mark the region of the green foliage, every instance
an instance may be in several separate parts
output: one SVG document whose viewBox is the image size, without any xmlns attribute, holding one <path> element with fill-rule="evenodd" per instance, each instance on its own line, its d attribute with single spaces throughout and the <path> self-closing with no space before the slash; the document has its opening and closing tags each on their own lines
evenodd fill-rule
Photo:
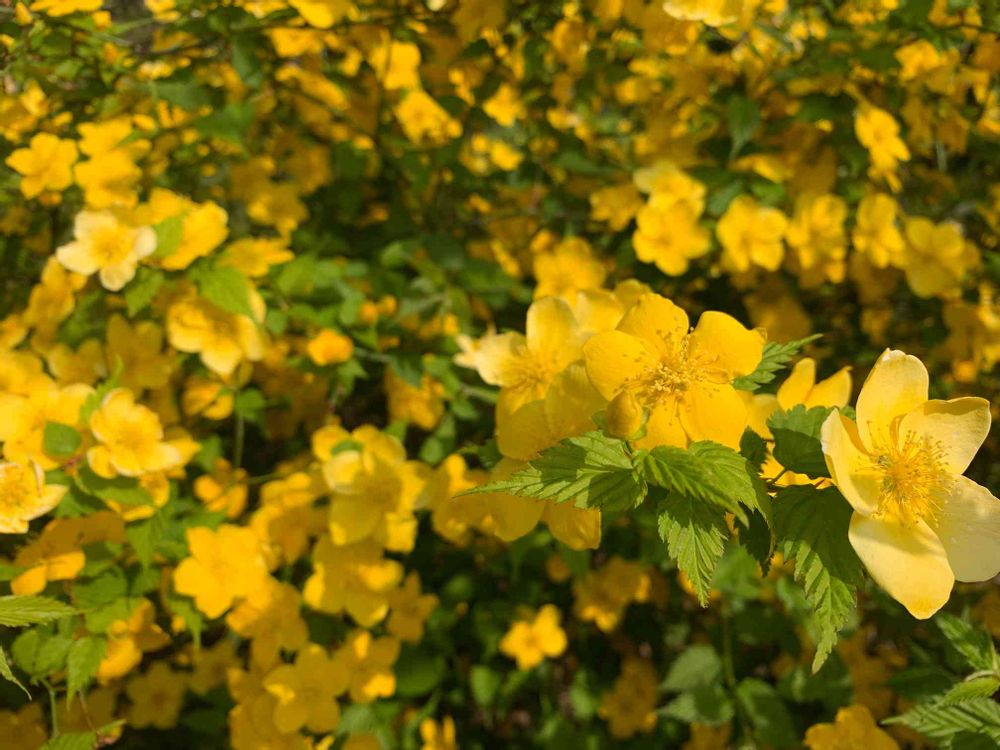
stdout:
<svg viewBox="0 0 1000 750">
<path fill-rule="evenodd" d="M 736 379 L 732 382 L 734 387 L 741 390 L 756 391 L 762 386 L 770 383 L 776 378 L 777 374 L 787 367 L 794 357 L 798 355 L 806 345 L 822 337 L 817 334 L 797 340 L 784 343 L 766 342 L 761 360 L 754 372 Z"/>
<path fill-rule="evenodd" d="M 934 740 L 946 742 L 961 732 L 968 732 L 985 737 L 996 743 L 1000 743 L 1000 705 L 986 697 L 973 697 L 959 703 L 945 703 L 941 701 L 934 701 L 918 705 L 901 715 L 887 720 L 887 724 L 902 724 Z"/>
<path fill-rule="evenodd" d="M 700 603 L 706 607 L 713 577 L 724 550 L 728 534 L 723 513 L 718 507 L 699 498 L 672 492 L 658 504 L 658 528 L 661 539 L 667 544 L 668 553 L 686 575 L 697 593 Z"/>
<path fill-rule="evenodd" d="M 847 535 L 852 509 L 834 487 L 818 490 L 810 486 L 794 486 L 779 491 L 774 507 L 777 548 L 787 560 L 794 559 L 795 578 L 803 587 L 819 633 L 813 667 L 814 672 L 820 668 L 836 643 L 839 632 L 854 614 L 856 606 L 856 592 L 863 579 L 863 567 L 848 540 Z"/>
<path fill-rule="evenodd" d="M 199 266 L 191 271 L 200 294 L 206 299 L 224 311 L 254 319 L 254 313 L 250 303 L 249 288 L 246 278 L 235 268 L 224 266 Z"/>
<path fill-rule="evenodd" d="M 72 456 L 79 448 L 82 442 L 82 437 L 78 431 L 69 425 L 48 421 L 45 425 L 43 435 L 43 449 L 49 455 L 57 457 L 65 457 Z"/>
<path fill-rule="evenodd" d="M 807 409 L 804 405 L 798 405 L 787 411 L 776 411 L 767 422 L 774 438 L 773 456 L 782 466 L 791 471 L 807 475 L 811 478 L 829 477 L 829 471 L 823 454 L 820 437 L 822 425 L 832 410 L 826 407 L 815 407 Z"/>
<path fill-rule="evenodd" d="M 68 605 L 56 599 L 42 596 L 16 595 L 0 596 L 0 625 L 10 627 L 20 627 L 48 622 L 74 614 L 76 610 Z"/>
<path fill-rule="evenodd" d="M 67 685 L 66 699 L 69 704 L 75 695 L 83 692 L 90 685 L 107 650 L 107 642 L 104 638 L 84 637 L 74 641 L 68 652 L 67 661 Z"/>
</svg>

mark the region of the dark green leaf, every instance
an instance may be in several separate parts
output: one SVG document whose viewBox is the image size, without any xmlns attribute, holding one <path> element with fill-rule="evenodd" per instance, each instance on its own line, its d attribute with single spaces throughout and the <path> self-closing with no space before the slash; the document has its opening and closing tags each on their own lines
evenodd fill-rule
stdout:
<svg viewBox="0 0 1000 750">
<path fill-rule="evenodd" d="M 775 442 L 773 450 L 774 458 L 784 467 L 790 471 L 807 475 L 811 478 L 830 477 L 823 452 L 820 436 L 822 425 L 833 410 L 827 407 L 815 407 L 808 409 L 802 405 L 798 405 L 787 411 L 777 410 L 767 421 Z"/>
<path fill-rule="evenodd" d="M 708 601 L 708 596 L 717 565 L 723 554 L 728 534 L 724 513 L 718 506 L 698 498 L 672 492 L 659 504 L 658 528 L 660 536 L 667 544 L 668 553 L 686 575 L 697 592 L 699 600 L 704 607 Z"/>
</svg>

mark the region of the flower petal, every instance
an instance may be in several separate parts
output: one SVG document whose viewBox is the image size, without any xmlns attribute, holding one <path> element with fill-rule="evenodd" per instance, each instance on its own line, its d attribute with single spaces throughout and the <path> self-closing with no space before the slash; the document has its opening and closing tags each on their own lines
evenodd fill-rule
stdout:
<svg viewBox="0 0 1000 750">
<path fill-rule="evenodd" d="M 627 311 L 618 325 L 618 330 L 649 342 L 659 350 L 663 348 L 668 340 L 674 342 L 670 346 L 671 352 L 688 332 L 689 320 L 685 311 L 666 298 L 651 292 L 640 296 L 636 303 Z"/>
<path fill-rule="evenodd" d="M 906 414 L 928 399 L 928 374 L 926 368 L 918 358 L 898 350 L 887 349 L 881 356 L 869 374 L 861 390 L 856 404 L 857 424 L 862 443 L 870 450 L 873 446 L 873 437 L 887 430 L 891 421 Z"/>
<path fill-rule="evenodd" d="M 947 553 L 949 563 L 957 580 L 965 582 L 975 582 L 988 580 L 1000 573 L 1000 501 L 988 490 L 965 476 L 958 476 L 933 526 Z"/>
<path fill-rule="evenodd" d="M 828 416 L 821 429 L 821 441 L 823 453 L 833 482 L 856 511 L 866 516 L 872 514 L 877 508 L 880 495 L 881 480 L 872 472 L 866 470 L 871 462 L 861 442 L 856 424 L 837 410 Z"/>
<path fill-rule="evenodd" d="M 557 297 L 547 297 L 535 301 L 529 308 L 526 319 L 525 335 L 528 348 L 537 356 L 541 356 L 546 360 L 557 361 L 564 366 L 580 358 L 581 337 L 572 309 L 566 301 Z"/>
<path fill-rule="evenodd" d="M 815 384 L 816 364 L 812 358 L 804 358 L 794 365 L 791 372 L 784 382 L 777 390 L 777 399 L 782 408 L 787 410 L 798 404 L 805 404 Z"/>
<path fill-rule="evenodd" d="M 626 382 L 656 365 L 656 358 L 641 339 L 620 331 L 612 331 L 597 334 L 590 338 L 584 346 L 584 354 L 587 373 L 594 386 L 603 397 L 610 400 L 622 389 Z"/>
<path fill-rule="evenodd" d="M 934 441 L 943 452 L 943 460 L 948 471 L 960 475 L 966 470 L 988 434 L 991 425 L 990 402 L 981 398 L 967 397 L 948 400 L 931 400 L 919 405 L 905 416 L 901 422 L 899 430 L 902 436 L 911 431 Z"/>
<path fill-rule="evenodd" d="M 923 520 L 914 525 L 904 525 L 892 521 L 875 519 L 855 513 L 852 517 L 849 530 L 849 539 L 856 552 L 876 582 L 918 619 L 928 619 L 948 601 L 954 582 L 954 578 L 944 546 L 929 526 Z"/>
<path fill-rule="evenodd" d="M 740 440 L 748 420 L 747 409 L 737 392 L 728 384 L 720 384 L 701 383 L 687 393 L 680 414 L 681 422 L 691 441 L 712 440 L 738 450 Z"/>
<path fill-rule="evenodd" d="M 714 360 L 711 366 L 723 368 L 729 379 L 754 372 L 761 359 L 766 338 L 760 329 L 747 329 L 734 318 L 724 313 L 713 311 L 709 311 L 702 314 L 691 336 L 694 349 L 709 354 Z"/>
</svg>

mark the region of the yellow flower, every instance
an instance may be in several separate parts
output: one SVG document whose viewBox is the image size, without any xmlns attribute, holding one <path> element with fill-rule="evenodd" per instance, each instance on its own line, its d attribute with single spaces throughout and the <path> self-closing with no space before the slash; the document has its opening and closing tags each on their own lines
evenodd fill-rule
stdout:
<svg viewBox="0 0 1000 750">
<path fill-rule="evenodd" d="M 634 657 L 624 660 L 621 673 L 615 681 L 611 690 L 604 693 L 597 714 L 608 722 L 610 735 L 617 739 L 627 739 L 638 733 L 651 733 L 657 724 L 656 709 L 658 681 L 654 667 L 647 661 Z"/>
<path fill-rule="evenodd" d="M 824 280 L 839 282 L 843 280 L 845 271 L 846 239 L 844 224 L 847 214 L 847 207 L 842 198 L 832 194 L 810 194 L 801 195 L 796 201 L 794 213 L 786 232 L 786 240 L 795 253 L 795 259 L 803 286 L 816 286 Z"/>
<path fill-rule="evenodd" d="M 614 331 L 595 334 L 583 347 L 587 372 L 596 389 L 609 401 L 626 389 L 649 411 L 646 436 L 636 443 L 642 447 L 661 445 L 687 446 L 688 441 L 713 440 L 732 447 L 737 447 L 747 420 L 746 407 L 730 383 L 735 377 L 751 373 L 760 361 L 764 343 L 763 332 L 747 329 L 728 315 L 710 311 L 703 314 L 694 330 L 690 332 L 687 314 L 669 300 L 654 294 L 645 294 L 625 315 Z"/>
<path fill-rule="evenodd" d="M 561 612 L 555 605 L 547 604 L 540 609 L 533 619 L 515 622 L 500 641 L 499 650 L 516 661 L 518 670 L 530 670 L 543 661 L 546 657 L 555 658 L 559 656 L 567 649 L 567 638 L 560 625 Z"/>
<path fill-rule="evenodd" d="M 456 735 L 456 729 L 454 721 L 451 717 L 444 717 L 440 723 L 429 717 L 421 722 L 419 729 L 422 741 L 421 750 L 458 750 Z"/>
<path fill-rule="evenodd" d="M 253 278 L 267 275 L 271 267 L 285 263 L 295 258 L 293 251 L 289 250 L 285 241 L 279 238 L 245 238 L 233 242 L 226 246 L 217 265 L 233 267 L 248 277 Z"/>
<path fill-rule="evenodd" d="M 78 12 L 91 12 L 98 11 L 101 7 L 103 0 L 35 0 L 31 5 L 31 10 L 49 15 L 55 17 L 66 15 Z"/>
<path fill-rule="evenodd" d="M 574 612 L 581 620 L 594 622 L 597 627 L 608 634 L 616 629 L 628 605 L 634 602 L 644 602 L 649 600 L 652 582 L 648 573 L 640 563 L 615 556 L 611 558 L 603 568 L 589 572 L 583 580 L 574 583 L 573 590 L 575 599 Z"/>
<path fill-rule="evenodd" d="M 312 361 L 319 366 L 324 366 L 346 362 L 353 356 L 354 346 L 351 338 L 332 329 L 324 329 L 306 344 L 306 351 Z"/>
<path fill-rule="evenodd" d="M 871 163 L 869 174 L 875 178 L 885 178 L 893 190 L 899 190 L 899 180 L 895 175 L 899 162 L 908 161 L 911 153 L 899 135 L 899 125 L 888 112 L 865 103 L 855 114 L 855 131 L 859 141 L 869 152 Z"/>
<path fill-rule="evenodd" d="M 86 560 L 83 546 L 100 542 L 122 543 L 125 539 L 123 520 L 111 511 L 99 511 L 79 518 L 56 519 L 48 523 L 42 533 L 36 540 L 20 549 L 15 559 L 15 566 L 26 569 L 10 582 L 13 594 L 36 594 L 42 591 L 48 582 L 73 579 L 82 571 Z"/>
<path fill-rule="evenodd" d="M 334 657 L 338 668 L 338 673 L 348 675 L 349 682 L 348 689 L 351 700 L 356 703 L 370 703 L 378 698 L 390 697 L 396 690 L 396 679 L 392 667 L 399 655 L 400 643 L 397 639 L 390 637 L 375 638 L 366 630 L 355 630 L 348 636 L 347 640 L 336 652 Z"/>
<path fill-rule="evenodd" d="M 788 220 L 780 210 L 759 205 L 751 196 L 741 195 L 732 201 L 717 225 L 716 232 L 723 249 L 723 264 L 734 272 L 745 272 L 755 265 L 774 272 L 780 267 L 784 254 L 783 239 Z"/>
<path fill-rule="evenodd" d="M 228 214 L 222 207 L 213 202 L 196 203 L 176 193 L 157 187 L 152 192 L 147 203 L 136 209 L 136 216 L 143 223 L 151 225 L 179 217 L 181 222 L 181 237 L 176 247 L 170 254 L 158 259 L 159 265 L 168 270 L 180 270 L 186 268 L 197 259 L 211 254 L 228 236 Z"/>
<path fill-rule="evenodd" d="M 905 248 L 900 261 L 910 287 L 917 296 L 930 297 L 945 294 L 956 290 L 967 269 L 971 265 L 965 241 L 958 226 L 949 222 L 935 224 L 925 217 L 910 217 L 904 222 Z"/>
<path fill-rule="evenodd" d="M 255 321 L 245 316 L 226 312 L 202 297 L 190 293 L 173 303 L 167 313 L 167 334 L 170 344 L 180 351 L 198 353 L 204 365 L 217 374 L 229 377 L 242 361 L 259 361 L 264 355 L 264 337 Z M 257 317 L 263 319 L 263 302 L 256 293 L 251 293 L 251 304 Z"/>
<path fill-rule="evenodd" d="M 319 539 L 313 551 L 313 572 L 303 586 L 303 600 L 311 607 L 334 615 L 346 612 L 361 626 L 370 627 L 383 620 L 388 612 L 390 592 L 397 587 L 403 575 L 402 565 L 394 560 L 384 558 L 381 547 L 369 540 L 349 545 L 335 545 L 327 535 Z"/>
<path fill-rule="evenodd" d="M 267 585 L 268 577 L 259 540 L 251 529 L 225 524 L 214 530 L 204 527 L 189 527 L 186 532 L 190 556 L 181 561 L 173 574 L 174 587 L 178 593 L 193 597 L 197 608 L 210 618 L 219 617 L 239 599 L 245 598 Z"/>
<path fill-rule="evenodd" d="M 275 663 L 281 650 L 296 651 L 308 641 L 307 626 L 300 613 L 302 598 L 296 586 L 267 577 L 262 585 L 253 590 L 228 613 L 225 623 L 236 633 L 251 640 L 251 659 L 253 664 L 266 666 Z"/>
<path fill-rule="evenodd" d="M 493 95 L 483 105 L 483 111 L 503 127 L 511 127 L 519 118 L 524 116 L 524 106 L 518 91 L 515 87 L 505 83 L 501 85 Z"/>
<path fill-rule="evenodd" d="M 200 475 L 194 482 L 193 489 L 195 496 L 212 512 L 224 512 L 229 519 L 238 517 L 246 507 L 248 490 L 246 482 L 248 475 L 244 469 L 234 469 L 229 462 L 220 457 L 215 460 L 212 472 Z"/>
<path fill-rule="evenodd" d="M 22 176 L 20 183 L 20 189 L 25 198 L 35 198 L 46 190 L 63 191 L 73 183 L 72 168 L 78 157 L 77 147 L 75 141 L 62 139 L 47 133 L 39 133 L 33 137 L 29 143 L 29 147 L 16 150 L 7 157 L 6 163 Z"/>
<path fill-rule="evenodd" d="M 109 478 L 119 475 L 134 477 L 175 467 L 183 463 L 184 457 L 180 449 L 171 443 L 164 441 L 164 433 L 157 414 L 147 407 L 135 403 L 134 396 L 130 390 L 120 388 L 110 391 L 89 419 L 90 430 L 99 443 L 87 451 L 88 462 L 97 475 Z"/>
<path fill-rule="evenodd" d="M 134 278 L 139 261 L 156 251 L 156 234 L 150 227 L 133 227 L 123 222 L 114 214 L 108 211 L 95 212 L 83 211 L 76 215 L 74 223 L 74 241 L 58 248 L 56 256 L 61 264 L 71 271 L 87 276 L 98 273 L 102 286 L 111 291 L 119 291 Z"/>
<path fill-rule="evenodd" d="M 58 505 L 67 491 L 66 487 L 59 485 L 46 485 L 43 472 L 37 464 L 29 467 L 6 461 L 0 461 L 0 534 L 26 533 L 28 529 L 28 522 L 48 512 Z"/>
<path fill-rule="evenodd" d="M 766 422 L 777 409 L 788 410 L 800 404 L 807 408 L 820 407 L 843 407 L 848 404 L 852 390 L 852 380 L 849 367 L 842 368 L 831 376 L 819 382 L 816 381 L 816 362 L 811 358 L 804 358 L 795 364 L 790 374 L 774 394 L 752 394 L 748 392 L 741 392 L 748 405 L 750 413 L 749 426 L 761 436 L 769 440 L 773 439 Z"/>
<path fill-rule="evenodd" d="M 57 468 L 67 457 L 51 457 L 44 450 L 46 425 L 51 422 L 74 427 L 78 425 L 80 410 L 88 396 L 93 392 L 89 386 L 77 384 L 60 388 L 45 376 L 31 381 L 31 389 L 27 395 L 8 393 L 0 394 L 0 441 L 4 442 L 3 449 L 5 459 L 26 466 L 35 461 L 45 471 Z"/>
<path fill-rule="evenodd" d="M 582 337 L 572 310 L 563 299 L 551 297 L 535 301 L 528 309 L 525 334 L 515 333 L 491 334 L 484 337 L 462 363 L 475 367 L 484 381 L 502 388 L 497 410 L 511 412 L 529 402 L 543 398 L 555 376 L 581 357 Z"/>
<path fill-rule="evenodd" d="M 107 341 L 105 349 L 106 371 L 114 372 L 121 362 L 120 384 L 138 394 L 147 389 L 158 389 L 167 385 L 174 363 L 173 358 L 163 351 L 164 336 L 162 328 L 151 321 L 141 321 L 131 324 L 121 315 L 115 314 L 109 320 L 106 333 Z"/>
<path fill-rule="evenodd" d="M 159 650 L 170 642 L 170 637 L 155 623 L 156 609 L 148 599 L 142 598 L 125 619 L 115 620 L 107 629 L 108 640 L 106 654 L 99 664 L 97 677 L 102 685 L 122 677 L 140 664 L 143 652 Z"/>
<path fill-rule="evenodd" d="M 622 231 L 635 216 L 643 205 L 643 200 L 638 190 L 632 182 L 626 182 L 600 188 L 590 194 L 591 216 L 594 220 L 606 222 L 613 231 Z"/>
<path fill-rule="evenodd" d="M 416 643 L 422 639 L 424 631 L 424 622 L 437 606 L 439 601 L 438 597 L 432 594 L 422 594 L 419 573 L 411 572 L 407 577 L 403 585 L 389 595 L 390 614 L 386 629 L 401 640 Z"/>
<path fill-rule="evenodd" d="M 233 639 L 223 638 L 210 647 L 203 646 L 192 653 L 192 661 L 193 671 L 190 678 L 189 686 L 192 691 L 200 695 L 204 695 L 215 688 L 226 683 L 227 674 L 230 669 L 242 664 L 242 659 L 237 653 L 237 644 Z"/>
<path fill-rule="evenodd" d="M 131 208 L 137 205 L 138 199 L 136 185 L 142 177 L 142 171 L 135 163 L 133 157 L 127 149 L 119 148 L 75 165 L 74 176 L 77 183 L 84 191 L 85 204 L 91 209 L 105 209 L 114 207 Z"/>
<path fill-rule="evenodd" d="M 871 713 L 865 705 L 855 704 L 838 710 L 834 723 L 815 724 L 806 731 L 805 744 L 809 750 L 851 750 L 855 748 L 864 748 L 868 750 L 898 750 L 899 746 L 891 736 L 877 726 Z"/>
<path fill-rule="evenodd" d="M 387 405 L 390 421 L 403 421 L 411 423 L 424 430 L 430 431 L 439 423 L 444 413 L 444 403 L 442 397 L 444 393 L 444 386 L 426 373 L 422 375 L 420 387 L 415 387 L 399 376 L 390 367 L 385 369 L 384 386 L 387 397 Z"/>
<path fill-rule="evenodd" d="M 160 661 L 153 664 L 145 673 L 131 678 L 126 685 L 125 691 L 131 703 L 127 718 L 129 726 L 137 728 L 152 727 L 158 729 L 170 729 L 176 725 L 182 708 L 187 687 L 184 673 L 173 671 L 166 662 Z"/>
<path fill-rule="evenodd" d="M 419 67 L 421 60 L 420 48 L 412 43 L 390 40 L 371 48 L 368 54 L 367 59 L 385 90 L 394 90 L 420 87 Z"/>
<path fill-rule="evenodd" d="M 855 227 L 852 233 L 852 239 L 855 249 L 864 254 L 871 264 L 878 268 L 884 268 L 890 264 L 902 266 L 901 258 L 904 248 L 903 237 L 895 222 L 900 208 L 892 197 L 882 193 L 873 193 L 862 199 L 857 210 Z"/>
<path fill-rule="evenodd" d="M 440 145 L 461 135 L 462 131 L 461 123 L 453 118 L 429 95 L 420 88 L 408 91 L 402 100 L 395 106 L 394 111 L 406 137 L 414 143 L 425 143 L 429 145 Z"/>
<path fill-rule="evenodd" d="M 710 248 L 710 238 L 708 232 L 698 222 L 700 210 L 696 211 L 690 201 L 679 198 L 672 193 L 656 192 L 637 214 L 637 229 L 633 237 L 633 244 L 637 257 L 642 261 L 655 263 L 660 270 L 669 275 L 681 275 L 687 271 L 690 260 L 704 255 Z"/>
<path fill-rule="evenodd" d="M 38 750 L 48 741 L 48 733 L 40 702 L 35 701 L 27 703 L 18 710 L 0 710 L 0 735 L 14 743 L 12 750 Z"/>
<path fill-rule="evenodd" d="M 304 727 L 314 733 L 325 733 L 333 731 L 339 723 L 340 713 L 337 697 L 346 691 L 348 677 L 322 646 L 311 643 L 297 653 L 294 664 L 281 664 L 269 673 L 263 683 L 266 690 L 278 700 L 273 713 L 273 721 L 278 730 L 285 734 L 296 732 Z"/>
<path fill-rule="evenodd" d="M 326 29 L 330 27 L 350 11 L 354 6 L 352 0 L 288 0 L 288 4 L 297 10 L 307 24 L 316 28 Z"/>
<path fill-rule="evenodd" d="M 581 238 L 572 238 L 561 242 L 550 252 L 544 252 L 537 255 L 533 263 L 533 272 L 536 279 L 534 298 L 558 296 L 571 303 L 576 300 L 576 293 L 583 290 L 600 289 L 607 274 L 605 267 L 594 255 L 588 243 Z"/>
<path fill-rule="evenodd" d="M 1000 502 L 987 490 L 962 475 L 988 433 L 991 421 L 989 401 L 978 398 L 959 398 L 946 401 L 928 399 L 928 372 L 919 359 L 897 350 L 886 350 L 872 369 L 856 402 L 857 423 L 834 411 L 822 426 L 822 445 L 832 480 L 854 509 L 849 534 L 852 545 L 876 582 L 920 620 L 932 616 L 948 599 L 954 581 L 985 581 L 1000 572 Z"/>
</svg>

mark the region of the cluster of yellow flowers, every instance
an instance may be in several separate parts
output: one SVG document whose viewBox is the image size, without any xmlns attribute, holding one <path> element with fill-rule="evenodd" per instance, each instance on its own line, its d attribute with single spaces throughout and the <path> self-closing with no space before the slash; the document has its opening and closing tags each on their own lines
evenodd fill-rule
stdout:
<svg viewBox="0 0 1000 750">
<path fill-rule="evenodd" d="M 0 161 L 0 256 L 5 262 L 0 324 L 0 626 L 0 675 L 26 684 L 1 683 L 0 746 L 33 750 L 79 735 L 78 748 L 160 742 L 252 750 L 364 750 L 616 745 L 635 737 L 692 750 L 739 745 L 892 748 L 914 739 L 913 727 L 876 725 L 932 692 L 895 693 L 885 682 L 931 657 L 898 647 L 953 597 L 1000 638 L 1000 555 L 990 402 L 955 391 L 991 393 L 1000 356 L 1000 188 L 994 166 L 1000 131 L 1000 16 L 983 2 L 851 0 L 838 4 L 765 0 L 570 0 L 539 4 L 477 0 L 280 0 L 103 2 L 99 0 L 15 0 L 0 7 Z M 799 501 L 834 519 L 820 540 L 789 532 Z M 592 500 L 606 475 L 625 476 L 638 494 Z M 996 663 L 971 663 L 982 690 L 1000 685 Z M 797 356 L 814 329 L 829 333 L 807 358 Z M 680 456 L 687 463 L 656 476 L 648 466 Z M 832 664 L 812 677 L 807 664 L 833 651 Z M 689 516 L 670 517 L 679 497 L 694 502 Z M 851 369 L 875 365 L 859 390 Z M 705 445 L 728 463 L 706 467 Z M 1000 716 L 981 720 L 1000 741 Z M 596 459 L 582 441 L 603 441 Z"/>
</svg>

